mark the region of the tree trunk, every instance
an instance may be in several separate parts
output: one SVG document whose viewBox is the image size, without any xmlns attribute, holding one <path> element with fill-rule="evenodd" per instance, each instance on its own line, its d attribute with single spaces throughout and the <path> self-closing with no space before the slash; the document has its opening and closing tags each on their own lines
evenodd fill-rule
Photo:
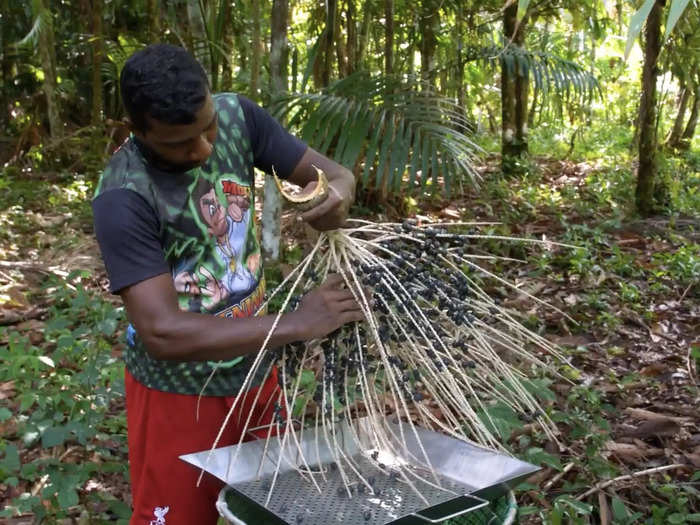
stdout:
<svg viewBox="0 0 700 525">
<path fill-rule="evenodd" d="M 661 46 L 660 31 L 664 0 L 656 0 L 646 21 L 645 34 L 645 55 L 643 69 L 641 96 L 638 121 L 639 131 L 639 164 L 636 191 L 636 205 L 639 212 L 644 216 L 648 216 L 653 213 L 654 203 L 654 187 L 657 168 L 656 161 L 657 140 L 656 133 L 656 96 L 657 62 Z"/>
<path fill-rule="evenodd" d="M 289 0 L 273 0 L 272 4 L 271 23 L 270 65 L 271 89 L 273 96 L 287 91 L 288 82 L 287 75 L 288 48 L 287 31 L 287 26 L 289 7 Z"/>
<path fill-rule="evenodd" d="M 319 38 L 319 42 L 313 66 L 313 72 L 314 82 L 317 88 L 327 87 L 330 82 L 333 52 L 337 3 L 337 0 L 327 0 L 326 5 L 325 18 L 326 22 L 322 33 Z"/>
<path fill-rule="evenodd" d="M 363 5 L 363 16 L 358 40 L 357 63 L 358 68 L 362 68 L 367 51 L 369 40 L 369 34 L 370 32 L 372 0 L 366 0 Z"/>
<path fill-rule="evenodd" d="M 435 53 L 437 46 L 437 39 L 435 31 L 438 20 L 438 13 L 436 7 L 432 5 L 432 1 L 423 0 L 419 21 L 419 28 L 421 35 L 421 46 L 420 50 L 421 58 L 421 79 L 428 82 L 432 80 L 435 67 Z"/>
<path fill-rule="evenodd" d="M 147 7 L 147 13 L 149 37 L 150 43 L 156 42 L 160 39 L 161 33 L 161 25 L 159 5 L 159 0 L 148 0 Z"/>
<path fill-rule="evenodd" d="M 327 11 L 326 32 L 324 46 L 323 61 L 323 65 L 320 77 L 322 86 L 325 87 L 329 85 L 331 76 L 332 62 L 333 55 L 332 51 L 335 38 L 335 26 L 337 6 L 338 0 L 327 0 Z"/>
<path fill-rule="evenodd" d="M 694 135 L 698 120 L 698 115 L 700 111 L 700 84 L 696 84 L 694 98 L 690 116 L 683 134 L 682 139 L 690 141 Z"/>
<path fill-rule="evenodd" d="M 252 16 L 252 55 L 250 75 L 250 95 L 253 100 L 259 100 L 259 93 L 258 93 L 262 54 L 261 29 L 261 17 L 260 0 L 251 0 Z"/>
<path fill-rule="evenodd" d="M 12 77 L 14 76 L 13 71 L 14 67 L 12 39 L 5 30 L 0 32 L 2 63 L 0 67 L 1 74 L 0 89 L 0 122 L 6 122 L 8 109 L 9 97 L 9 89 Z M 0 0 L 0 12 L 5 13 L 10 13 L 10 8 L 9 0 Z"/>
<path fill-rule="evenodd" d="M 678 148 L 682 134 L 684 130 L 685 115 L 686 113 L 687 107 L 691 94 L 691 89 L 682 80 L 681 85 L 681 91 L 679 96 L 678 111 L 671 131 L 666 142 L 670 148 Z"/>
<path fill-rule="evenodd" d="M 234 30 L 232 16 L 232 4 L 231 0 L 227 0 L 223 2 L 222 8 L 224 10 L 223 52 L 224 56 L 222 61 L 221 84 L 222 91 L 230 91 L 233 86 L 233 62 L 235 50 Z"/>
<path fill-rule="evenodd" d="M 502 171 L 506 173 L 512 171 L 512 159 L 527 153 L 528 149 L 527 138 L 527 116 L 528 110 L 527 103 L 529 87 L 528 73 L 515 66 L 513 71 L 509 70 L 505 61 L 501 59 L 501 92 L 502 114 Z M 504 12 L 503 20 L 504 36 L 507 40 L 512 40 L 513 45 L 522 46 L 524 42 L 525 28 L 527 15 L 517 24 L 517 15 L 518 3 L 512 3 Z"/>
<path fill-rule="evenodd" d="M 92 31 L 93 35 L 92 58 L 92 103 L 91 122 L 93 126 L 97 125 L 102 121 L 103 101 L 103 90 L 101 73 L 101 69 L 103 57 L 103 28 L 102 24 L 103 6 L 103 0 L 93 0 L 92 7 Z"/>
<path fill-rule="evenodd" d="M 464 77 L 465 63 L 463 57 L 464 52 L 463 49 L 463 12 L 461 4 L 459 4 L 456 23 L 457 41 L 457 52 L 456 75 L 456 92 L 457 102 L 460 107 L 464 108 L 465 102 Z"/>
<path fill-rule="evenodd" d="M 350 75 L 358 69 L 357 57 L 357 34 L 356 17 L 355 0 L 347 0 L 347 9 L 346 13 L 347 27 L 347 74 Z"/>
<path fill-rule="evenodd" d="M 385 0 L 384 3 L 385 27 L 385 44 L 384 48 L 385 60 L 385 73 L 388 77 L 393 74 L 393 59 L 394 37 L 394 0 Z"/>
<path fill-rule="evenodd" d="M 298 71 L 299 53 L 297 48 L 294 47 L 292 58 L 292 92 L 297 93 Z"/>
<path fill-rule="evenodd" d="M 57 84 L 56 61 L 54 41 L 53 21 L 51 12 L 49 6 L 44 4 L 44 0 L 33 0 L 34 16 L 45 16 L 46 23 L 43 31 L 39 32 L 38 44 L 41 63 L 44 74 L 44 91 L 46 98 L 50 133 L 51 139 L 57 139 L 63 137 L 63 127 L 60 118 L 59 102 L 57 92 Z"/>
<path fill-rule="evenodd" d="M 335 35 L 335 44 L 338 66 L 338 72 L 340 77 L 343 78 L 348 75 L 348 62 L 346 41 L 343 37 L 341 27 L 342 29 L 342 15 L 340 7 L 336 7 L 336 17 L 334 27 L 336 28 Z"/>
<path fill-rule="evenodd" d="M 272 0 L 270 58 L 271 92 L 273 97 L 287 91 L 287 26 L 289 6 L 289 0 Z M 272 175 L 265 175 L 264 200 L 262 214 L 262 250 L 265 260 L 275 262 L 279 260 L 280 250 L 282 199 Z"/>
</svg>

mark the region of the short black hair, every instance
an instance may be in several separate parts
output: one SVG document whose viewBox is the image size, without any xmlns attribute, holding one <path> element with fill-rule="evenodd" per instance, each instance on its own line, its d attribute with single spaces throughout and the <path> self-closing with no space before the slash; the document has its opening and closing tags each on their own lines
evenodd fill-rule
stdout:
<svg viewBox="0 0 700 525">
<path fill-rule="evenodd" d="M 209 83 L 205 71 L 197 60 L 184 48 L 167 44 L 153 44 L 135 53 L 126 61 L 120 76 L 120 91 L 126 111 L 135 129 L 145 133 L 149 127 L 147 117 L 168 124 L 190 124 L 195 121 L 197 112 L 201 109 L 209 92 Z"/>
</svg>

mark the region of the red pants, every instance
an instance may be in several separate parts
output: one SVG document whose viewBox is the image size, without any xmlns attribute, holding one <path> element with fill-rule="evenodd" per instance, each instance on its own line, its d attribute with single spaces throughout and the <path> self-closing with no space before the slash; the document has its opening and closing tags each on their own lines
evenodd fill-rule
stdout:
<svg viewBox="0 0 700 525">
<path fill-rule="evenodd" d="M 179 455 L 210 449 L 235 397 L 202 397 L 199 406 L 199 421 L 195 420 L 198 396 L 168 393 L 148 388 L 136 381 L 127 370 L 125 376 L 129 458 L 134 512 L 129 525 L 214 525 L 219 517 L 214 504 L 224 482 L 205 472 L 200 487 L 195 486 L 201 470 L 180 460 Z M 257 388 L 250 390 L 232 416 L 218 446 L 237 444 L 248 415 L 252 411 L 250 428 L 271 423 L 278 392 L 277 376 L 275 372 L 261 387 L 263 391 L 254 405 Z M 266 437 L 267 429 L 257 432 L 258 437 Z"/>
</svg>

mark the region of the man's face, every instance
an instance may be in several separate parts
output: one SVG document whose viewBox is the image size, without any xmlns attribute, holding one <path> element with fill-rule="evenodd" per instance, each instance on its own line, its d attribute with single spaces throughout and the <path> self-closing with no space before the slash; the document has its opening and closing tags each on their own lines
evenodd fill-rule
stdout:
<svg viewBox="0 0 700 525">
<path fill-rule="evenodd" d="M 211 234 L 216 237 L 220 237 L 227 232 L 228 226 L 226 219 L 226 212 L 225 208 L 221 206 L 218 200 L 214 188 L 200 198 L 199 203 L 201 214 L 208 226 Z"/>
<path fill-rule="evenodd" d="M 134 135 L 138 138 L 159 158 L 180 171 L 186 171 L 204 164 L 212 152 L 218 131 L 216 111 L 212 97 L 208 94 L 205 102 L 196 115 L 195 121 L 191 124 L 166 124 L 148 117 L 149 128 L 145 133 L 134 129 Z"/>
</svg>

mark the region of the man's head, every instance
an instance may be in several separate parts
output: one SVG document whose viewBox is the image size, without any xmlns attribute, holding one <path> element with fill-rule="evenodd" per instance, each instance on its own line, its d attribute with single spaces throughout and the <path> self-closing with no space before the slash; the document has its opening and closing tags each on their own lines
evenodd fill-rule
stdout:
<svg viewBox="0 0 700 525">
<path fill-rule="evenodd" d="M 133 55 L 127 61 L 120 76 L 120 87 L 123 101 L 131 123 L 131 130 L 160 160 L 181 170 L 186 170 L 203 164 L 212 152 L 217 132 L 216 114 L 214 104 L 210 94 L 208 80 L 202 67 L 190 53 L 180 47 L 163 44 L 149 46 Z"/>
</svg>

